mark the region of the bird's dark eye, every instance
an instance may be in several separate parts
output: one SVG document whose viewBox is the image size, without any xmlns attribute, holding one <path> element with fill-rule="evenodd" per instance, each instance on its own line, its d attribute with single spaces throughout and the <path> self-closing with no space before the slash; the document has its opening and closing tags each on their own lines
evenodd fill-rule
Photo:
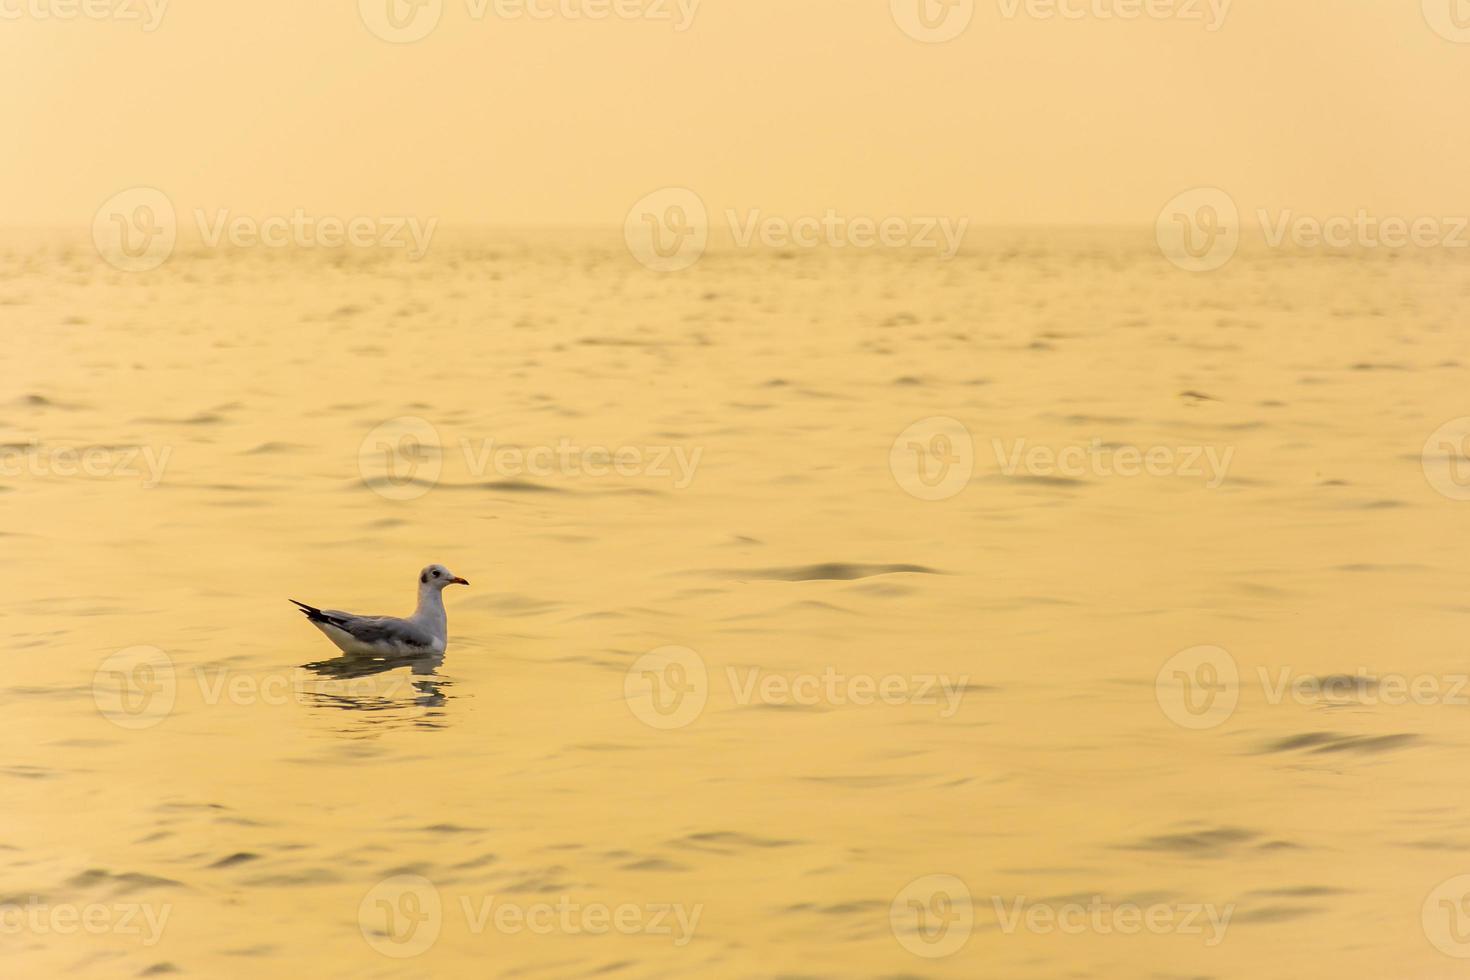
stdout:
<svg viewBox="0 0 1470 980">
<path fill-rule="evenodd" d="M 437 570 L 436 570 L 432 572 L 433 577 L 438 578 L 440 574 Z"/>
</svg>

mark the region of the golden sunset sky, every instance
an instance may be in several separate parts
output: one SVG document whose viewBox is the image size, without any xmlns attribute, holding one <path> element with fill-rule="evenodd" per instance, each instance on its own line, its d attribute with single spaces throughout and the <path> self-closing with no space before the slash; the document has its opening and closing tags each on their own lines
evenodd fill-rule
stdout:
<svg viewBox="0 0 1470 980">
<path fill-rule="evenodd" d="M 0 224 L 86 224 L 99 204 L 125 186 L 159 186 L 180 207 L 249 213 L 418 214 L 455 225 L 619 224 L 631 203 L 655 187 L 695 188 L 714 210 L 967 215 L 977 224 L 1148 224 L 1174 193 L 1200 184 L 1225 187 L 1246 210 L 1289 207 L 1301 213 L 1464 214 L 1470 211 L 1470 135 L 1458 110 L 1470 78 L 1470 48 L 1433 31 L 1418 0 L 1303 0 L 1229 4 L 1216 31 L 1209 0 L 1178 0 L 1174 8 L 1197 19 L 1108 19 L 1117 0 L 1069 0 L 1079 19 L 1006 16 L 1011 0 L 981 0 L 963 34 L 946 44 L 922 44 L 902 32 L 885 0 L 703 0 L 682 32 L 677 0 L 666 0 L 669 19 L 473 18 L 471 0 L 445 0 L 438 28 L 416 44 L 389 44 L 369 32 L 354 0 L 173 3 L 149 32 L 145 0 L 94 0 L 140 20 L 41 17 L 69 0 L 0 0 L 0 56 L 8 82 L 0 92 L 0 125 L 8 138 L 0 162 Z"/>
</svg>

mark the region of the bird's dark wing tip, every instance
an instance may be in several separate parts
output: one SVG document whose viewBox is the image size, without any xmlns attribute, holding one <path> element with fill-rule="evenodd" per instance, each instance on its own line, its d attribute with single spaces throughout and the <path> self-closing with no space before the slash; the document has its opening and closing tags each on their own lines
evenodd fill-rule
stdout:
<svg viewBox="0 0 1470 980">
<path fill-rule="evenodd" d="M 320 609 L 306 604 L 293 599 L 288 600 L 298 606 L 303 613 L 310 620 L 314 622 L 321 621 L 325 621 L 326 618 Z"/>
</svg>

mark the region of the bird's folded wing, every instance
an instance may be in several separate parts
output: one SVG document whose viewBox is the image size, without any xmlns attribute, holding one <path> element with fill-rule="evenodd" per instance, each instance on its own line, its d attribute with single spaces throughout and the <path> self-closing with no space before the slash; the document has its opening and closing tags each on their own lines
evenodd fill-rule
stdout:
<svg viewBox="0 0 1470 980">
<path fill-rule="evenodd" d="M 434 637 L 426 630 L 411 621 L 392 617 L 366 617 L 330 610 L 323 612 L 327 622 L 345 631 L 364 644 L 391 644 L 412 647 L 433 647 Z"/>
</svg>

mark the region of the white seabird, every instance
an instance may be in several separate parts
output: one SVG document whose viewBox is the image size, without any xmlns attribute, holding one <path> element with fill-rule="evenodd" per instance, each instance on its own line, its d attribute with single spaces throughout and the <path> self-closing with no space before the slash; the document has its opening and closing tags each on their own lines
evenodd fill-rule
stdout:
<svg viewBox="0 0 1470 980">
<path fill-rule="evenodd" d="M 419 577 L 417 609 L 408 618 L 364 616 L 334 610 L 323 610 L 292 599 L 310 621 L 341 650 L 351 655 L 391 655 L 444 653 L 447 646 L 447 617 L 442 594 L 445 587 L 455 584 L 468 585 L 466 579 L 453 575 L 444 565 L 432 564 L 423 569 Z"/>
</svg>

